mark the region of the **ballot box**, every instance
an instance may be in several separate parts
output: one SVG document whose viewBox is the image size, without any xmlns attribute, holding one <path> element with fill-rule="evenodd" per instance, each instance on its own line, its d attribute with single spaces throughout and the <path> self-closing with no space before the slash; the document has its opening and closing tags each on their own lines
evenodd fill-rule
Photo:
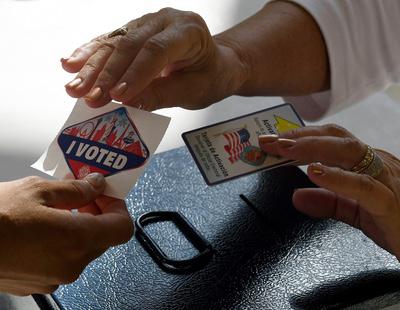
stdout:
<svg viewBox="0 0 400 310">
<path fill-rule="evenodd" d="M 127 198 L 128 209 L 135 219 L 150 211 L 179 211 L 192 225 L 212 249 L 212 253 L 194 269 L 175 272 L 162 267 L 134 236 L 127 244 L 112 248 L 89 265 L 77 281 L 69 285 L 62 286 L 50 297 L 34 295 L 41 308 L 74 310 L 83 309 L 204 309 L 339 309 L 351 306 L 362 309 L 376 309 L 400 302 L 400 266 L 396 258 L 379 248 L 361 232 L 345 224 L 331 220 L 314 220 L 300 214 L 292 206 L 291 197 L 295 189 L 313 186 L 301 169 L 292 166 L 279 168 L 210 187 L 206 185 L 186 147 L 155 155 L 145 172 Z M 146 225 L 147 231 L 165 255 L 176 260 L 186 260 L 198 255 L 198 251 L 172 221 L 163 221 Z"/>
</svg>

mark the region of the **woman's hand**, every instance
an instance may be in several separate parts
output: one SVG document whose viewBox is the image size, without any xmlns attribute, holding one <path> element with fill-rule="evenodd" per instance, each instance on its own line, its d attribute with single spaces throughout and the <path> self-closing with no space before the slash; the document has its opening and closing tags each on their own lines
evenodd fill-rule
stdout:
<svg viewBox="0 0 400 310">
<path fill-rule="evenodd" d="M 113 99 L 132 106 L 150 110 L 174 106 L 179 106 L 190 109 L 200 109 L 235 93 L 246 80 L 246 67 L 229 43 L 211 37 L 206 24 L 200 16 L 194 13 L 165 8 L 156 13 L 145 15 L 126 24 L 127 34 L 110 37 L 107 33 L 76 49 L 70 57 L 62 60 L 62 67 L 69 72 L 79 72 L 74 80 L 66 85 L 66 91 L 73 97 L 84 97 L 89 106 L 96 107 L 104 105 Z"/>
<path fill-rule="evenodd" d="M 360 229 L 380 246 L 400 258 L 400 199 L 400 160 L 383 150 L 375 150 L 376 154 L 383 160 L 383 170 L 374 178 L 368 175 L 351 172 L 352 168 L 360 162 L 366 154 L 367 146 L 346 130 L 336 125 L 325 125 L 327 126 L 305 127 L 277 136 L 260 136 L 259 140 L 260 146 L 266 153 L 282 156 L 289 159 L 298 160 L 300 164 L 309 164 L 308 171 L 309 178 L 321 188 L 298 189 L 293 196 L 294 206 L 300 211 L 312 217 L 323 218 L 334 218 Z"/>
<path fill-rule="evenodd" d="M 49 181 L 35 177 L 31 177 L 11 182 L 0 183 L 0 245 L 1 249 L 0 262 L 0 291 L 18 295 L 28 295 L 34 293 L 49 293 L 57 289 L 58 285 L 72 282 L 76 280 L 87 264 L 100 255 L 111 246 L 120 244 L 129 240 L 133 233 L 133 224 L 123 201 L 112 198 L 101 196 L 105 186 L 103 175 L 93 174 L 83 180 Z M 82 212 L 71 212 L 71 209 L 78 209 Z"/>
</svg>

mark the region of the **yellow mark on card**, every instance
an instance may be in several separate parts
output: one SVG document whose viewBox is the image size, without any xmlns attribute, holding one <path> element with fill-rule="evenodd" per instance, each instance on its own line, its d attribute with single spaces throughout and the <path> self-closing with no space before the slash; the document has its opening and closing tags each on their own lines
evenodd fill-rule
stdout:
<svg viewBox="0 0 400 310">
<path fill-rule="evenodd" d="M 279 116 L 275 115 L 274 114 L 275 121 L 276 119 L 275 127 L 278 132 L 278 133 L 282 133 L 298 128 L 302 126 L 287 120 Z"/>
</svg>

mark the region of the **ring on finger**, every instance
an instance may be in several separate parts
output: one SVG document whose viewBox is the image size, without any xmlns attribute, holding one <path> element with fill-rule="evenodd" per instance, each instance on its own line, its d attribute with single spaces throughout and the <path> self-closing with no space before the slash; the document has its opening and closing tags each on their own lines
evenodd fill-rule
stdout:
<svg viewBox="0 0 400 310">
<path fill-rule="evenodd" d="M 375 178 L 380 175 L 384 167 L 383 162 L 379 155 L 375 152 L 373 148 L 368 145 L 367 146 L 367 150 L 362 160 L 351 169 L 351 171 L 360 174 L 364 174 L 369 175 L 374 178 Z"/>
<path fill-rule="evenodd" d="M 112 38 L 116 36 L 123 36 L 127 34 L 128 32 L 128 28 L 126 26 L 122 26 L 124 27 L 121 27 L 111 32 L 108 36 L 108 38 Z"/>
</svg>

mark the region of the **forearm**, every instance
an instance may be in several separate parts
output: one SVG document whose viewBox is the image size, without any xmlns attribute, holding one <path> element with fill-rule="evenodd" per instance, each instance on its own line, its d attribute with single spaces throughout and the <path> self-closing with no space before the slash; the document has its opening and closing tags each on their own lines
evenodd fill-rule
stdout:
<svg viewBox="0 0 400 310">
<path fill-rule="evenodd" d="M 232 47 L 238 55 L 246 71 L 240 88 L 234 94 L 245 96 L 264 95 L 294 96 L 304 95 L 329 89 L 329 61 L 324 39 L 316 22 L 306 11 L 296 4 L 284 1 L 275 1 L 268 4 L 256 14 L 234 27 L 220 34 L 216 35 L 215 39 L 218 43 Z"/>
</svg>

